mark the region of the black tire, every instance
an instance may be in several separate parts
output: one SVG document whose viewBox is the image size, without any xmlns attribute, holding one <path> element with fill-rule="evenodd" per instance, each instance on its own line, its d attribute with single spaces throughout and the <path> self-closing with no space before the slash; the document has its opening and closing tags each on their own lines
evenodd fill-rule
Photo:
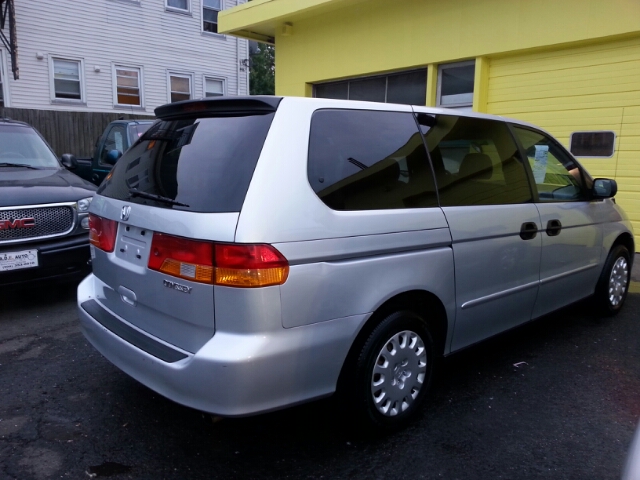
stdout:
<svg viewBox="0 0 640 480">
<path fill-rule="evenodd" d="M 363 345 L 355 362 L 355 373 L 352 378 L 353 384 L 350 392 L 352 404 L 356 409 L 355 413 L 366 425 L 377 430 L 390 431 L 404 427 L 418 411 L 426 396 L 433 374 L 434 352 L 433 340 L 425 322 L 420 316 L 408 311 L 398 311 L 387 316 L 371 333 Z"/>
<path fill-rule="evenodd" d="M 629 286 L 631 269 L 630 255 L 626 247 L 622 245 L 617 245 L 610 251 L 599 279 L 592 300 L 594 306 L 599 314 L 603 316 L 612 316 L 617 314 L 621 309 L 626 299 Z"/>
</svg>

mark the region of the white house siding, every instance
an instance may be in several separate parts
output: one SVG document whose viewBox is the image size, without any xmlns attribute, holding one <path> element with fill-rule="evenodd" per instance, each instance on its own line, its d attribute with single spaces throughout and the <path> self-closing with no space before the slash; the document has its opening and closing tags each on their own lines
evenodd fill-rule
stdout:
<svg viewBox="0 0 640 480">
<path fill-rule="evenodd" d="M 203 75 L 226 80 L 226 95 L 248 95 L 248 73 L 241 68 L 240 61 L 249 57 L 247 40 L 202 32 L 202 0 L 191 0 L 191 14 L 184 14 L 166 10 L 164 0 L 91 0 L 84 2 L 77 0 L 34 0 L 15 2 L 20 80 L 13 80 L 8 52 L 4 51 L 7 66 L 5 77 L 6 107 L 51 110 L 116 112 L 152 115 L 155 108 L 169 101 L 167 71 L 191 74 L 193 79 L 193 98 L 204 97 Z M 83 64 L 85 104 L 63 102 L 51 99 L 50 57 L 81 59 Z M 144 108 L 114 107 L 113 64 L 141 68 Z M 224 8 L 230 8 L 245 0 L 222 0 Z M 42 59 L 35 58 L 37 53 L 44 54 Z"/>
</svg>

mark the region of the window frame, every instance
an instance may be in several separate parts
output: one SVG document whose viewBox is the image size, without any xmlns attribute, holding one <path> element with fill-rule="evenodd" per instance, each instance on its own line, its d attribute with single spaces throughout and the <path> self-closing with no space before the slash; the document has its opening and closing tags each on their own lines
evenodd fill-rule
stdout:
<svg viewBox="0 0 640 480">
<path fill-rule="evenodd" d="M 143 78 L 143 70 L 142 66 L 137 66 L 120 64 L 112 63 L 112 87 L 114 108 L 132 108 L 140 110 L 145 110 L 144 92 L 143 85 L 144 85 Z M 138 71 L 138 88 L 140 104 L 139 105 L 125 104 L 118 103 L 118 95 L 117 72 L 118 69 L 123 70 Z"/>
<path fill-rule="evenodd" d="M 611 130 L 579 130 L 571 133 L 569 140 L 569 146 L 568 150 L 573 157 L 590 158 L 599 158 L 601 159 L 614 157 L 616 150 L 616 146 L 617 136 L 615 131 Z M 613 134 L 613 139 L 612 152 L 609 156 L 599 155 L 575 155 L 572 151 L 573 138 L 574 134 L 583 134 L 585 133 L 609 133 Z"/>
<path fill-rule="evenodd" d="M 202 98 L 213 98 L 227 95 L 227 79 L 223 77 L 209 75 L 203 74 L 202 94 Z M 207 91 L 206 84 L 207 80 L 211 80 L 218 81 L 222 83 L 222 95 L 214 95 L 210 97 L 207 97 Z"/>
<path fill-rule="evenodd" d="M 50 94 L 51 103 L 58 103 L 81 104 L 86 105 L 86 90 L 84 70 L 84 58 L 54 55 L 49 55 L 49 72 Z M 55 84 L 55 61 L 57 60 L 78 63 L 80 94 L 80 99 L 60 98 L 56 97 Z"/>
<path fill-rule="evenodd" d="M 187 4 L 187 8 L 185 9 L 180 8 L 169 5 L 169 0 L 165 0 L 165 10 L 167 11 L 186 14 L 191 14 L 192 10 L 192 0 L 185 0 Z"/>
<path fill-rule="evenodd" d="M 466 61 L 442 64 L 438 64 L 436 94 L 436 107 L 447 108 L 454 108 L 454 109 L 467 107 L 471 108 L 473 105 L 473 100 L 475 93 L 475 68 L 476 60 L 468 60 Z M 449 68 L 455 68 L 469 66 L 474 65 L 474 86 L 472 94 L 472 98 L 470 102 L 461 102 L 444 105 L 442 103 L 442 77 L 443 79 L 442 71 Z"/>
<path fill-rule="evenodd" d="M 189 100 L 192 100 L 194 97 L 194 77 L 193 73 L 188 73 L 170 70 L 167 73 L 167 85 L 168 103 L 173 103 L 172 98 L 171 79 L 172 77 L 183 78 L 189 78 L 189 85 L 190 89 L 189 94 Z"/>
<path fill-rule="evenodd" d="M 218 32 L 211 32 L 204 29 L 204 22 L 205 24 L 204 13 L 205 9 L 216 10 L 210 7 L 206 7 L 203 0 L 201 0 L 201 20 L 200 24 L 201 28 L 201 32 L 208 35 L 221 36 L 225 36 Z M 225 9 L 225 0 L 220 0 L 220 9 L 216 11 L 219 13 Z M 216 30 L 218 25 L 220 23 L 216 23 Z"/>
</svg>

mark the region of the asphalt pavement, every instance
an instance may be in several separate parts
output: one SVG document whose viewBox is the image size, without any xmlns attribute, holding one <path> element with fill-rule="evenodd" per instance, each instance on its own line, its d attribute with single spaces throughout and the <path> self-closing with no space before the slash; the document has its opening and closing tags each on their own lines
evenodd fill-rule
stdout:
<svg viewBox="0 0 640 480">
<path fill-rule="evenodd" d="M 221 420 L 166 400 L 122 373 L 95 351 L 78 330 L 74 287 L 54 287 L 0 294 L 0 479 L 31 480 L 69 478 L 170 479 L 619 479 L 640 413 L 640 262 L 635 263 L 630 296 L 621 314 L 613 318 L 595 318 L 585 304 L 578 304 L 442 360 L 430 396 L 419 419 L 407 429 L 387 436 L 373 436 L 354 430 L 338 416 L 330 399 L 256 417 Z"/>
</svg>

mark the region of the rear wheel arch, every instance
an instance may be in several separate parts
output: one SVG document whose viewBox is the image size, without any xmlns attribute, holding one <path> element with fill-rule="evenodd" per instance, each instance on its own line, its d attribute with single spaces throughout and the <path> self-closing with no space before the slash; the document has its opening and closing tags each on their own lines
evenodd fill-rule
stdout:
<svg viewBox="0 0 640 480">
<path fill-rule="evenodd" d="M 433 339 L 436 358 L 442 356 L 444 352 L 448 330 L 448 321 L 445 308 L 440 299 L 431 292 L 420 290 L 413 290 L 396 295 L 390 298 L 377 308 L 360 330 L 351 346 L 344 362 L 338 379 L 337 390 L 341 390 L 351 379 L 353 368 L 359 354 L 370 335 L 381 322 L 392 313 L 400 311 L 408 311 L 416 314 L 423 319 Z"/>
</svg>

